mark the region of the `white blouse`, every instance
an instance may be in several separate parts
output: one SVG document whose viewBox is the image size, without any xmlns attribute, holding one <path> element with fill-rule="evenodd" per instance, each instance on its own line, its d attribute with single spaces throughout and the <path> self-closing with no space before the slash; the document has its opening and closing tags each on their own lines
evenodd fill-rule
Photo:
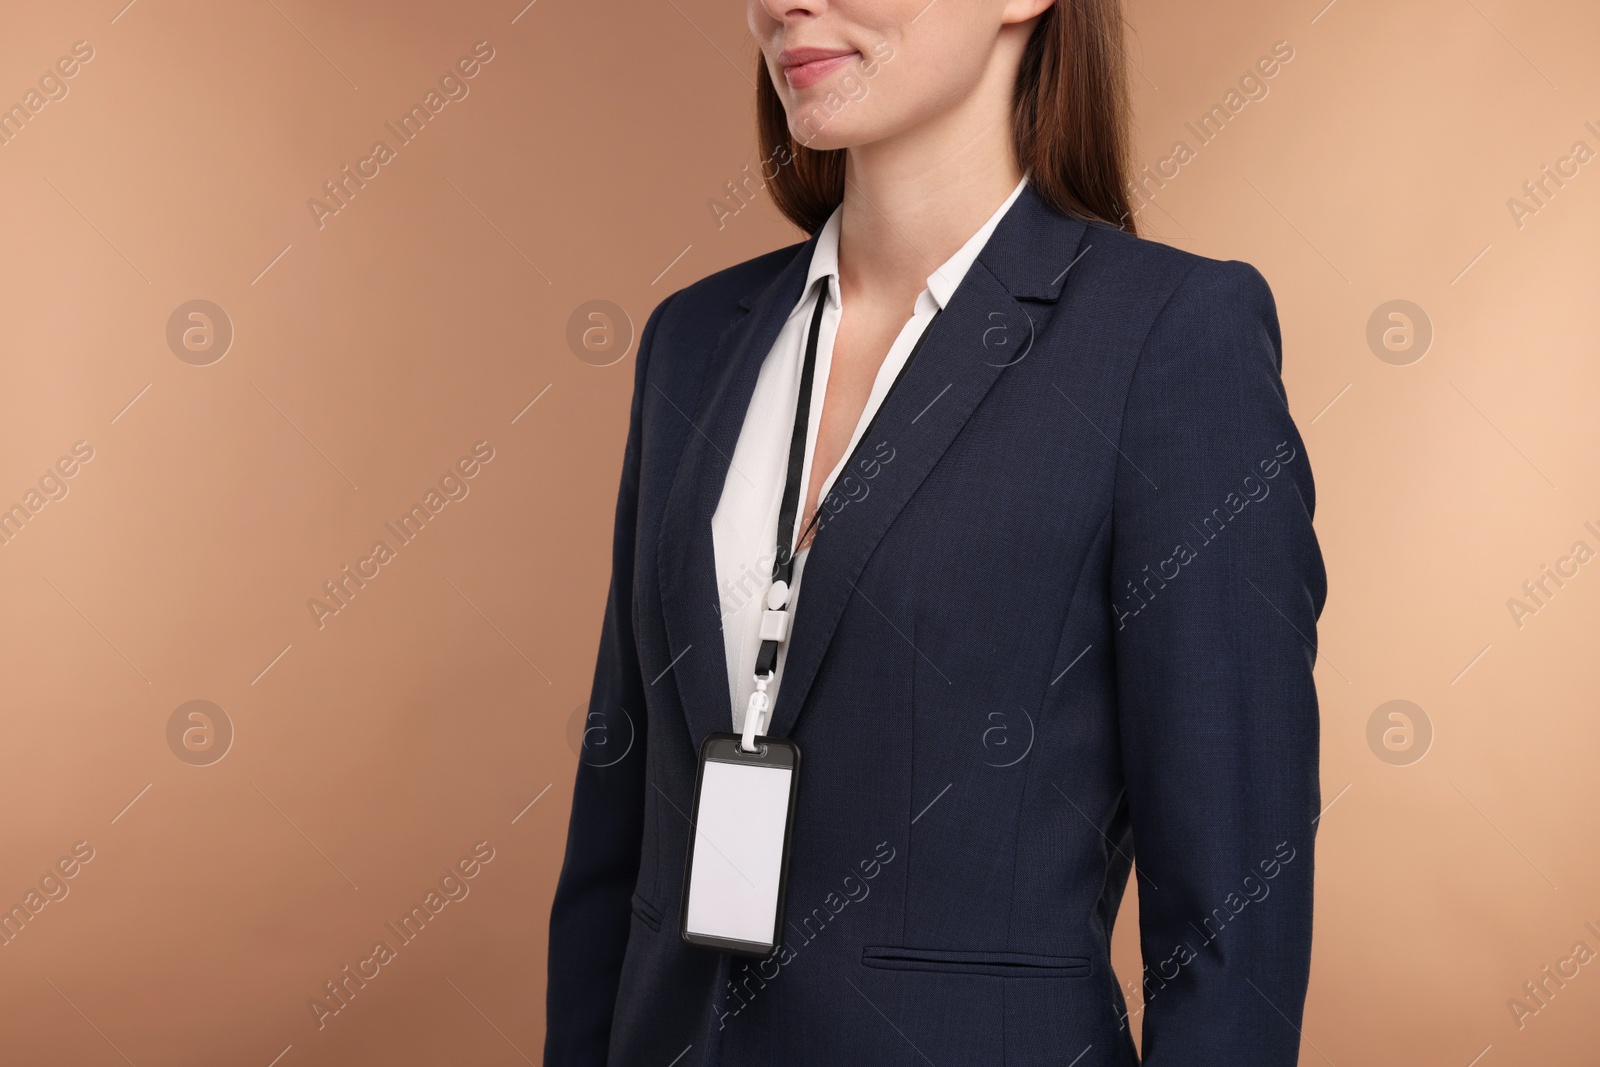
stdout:
<svg viewBox="0 0 1600 1067">
<path fill-rule="evenodd" d="M 713 541 L 733 717 L 732 730 L 740 733 L 752 691 L 762 613 L 774 562 L 778 519 L 795 417 L 807 331 L 820 294 L 827 298 L 820 328 L 810 408 L 800 507 L 804 508 L 829 374 L 833 345 L 843 310 L 838 275 L 838 246 L 841 209 L 836 209 L 819 234 L 800 300 L 789 315 L 760 370 L 712 524 Z M 934 313 L 945 307 L 992 233 L 1025 186 L 1025 177 L 982 227 L 953 256 L 929 275 L 910 316 L 885 356 L 846 450 L 821 486 L 818 500 L 823 501 Z M 789 603 L 792 617 L 800 610 L 799 590 L 809 546 L 795 556 Z M 789 644 L 780 645 L 776 668 L 767 690 L 774 707 Z M 810 518 L 801 514 L 796 521 L 797 537 Z"/>
</svg>

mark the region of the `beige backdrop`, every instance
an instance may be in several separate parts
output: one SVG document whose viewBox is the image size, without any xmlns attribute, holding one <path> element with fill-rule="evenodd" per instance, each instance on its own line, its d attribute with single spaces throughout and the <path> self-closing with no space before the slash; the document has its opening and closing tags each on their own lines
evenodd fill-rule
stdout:
<svg viewBox="0 0 1600 1067">
<path fill-rule="evenodd" d="M 0 906 L 22 908 L 0 943 L 0 1059 L 17 1064 L 516 1064 L 540 1058 L 546 925 L 576 761 L 573 722 L 593 670 L 636 333 L 660 298 L 705 274 L 797 238 L 759 190 L 713 205 L 756 159 L 743 4 L 700 0 L 318 3 L 311 0 L 4 0 L 0 24 L 0 105 L 19 103 L 0 139 L 0 508 L 0 638 L 5 742 L 0 751 Z M 1600 12 L 1585 0 L 1239 0 L 1218 4 L 1136 0 L 1129 12 L 1147 233 L 1205 255 L 1254 262 L 1274 285 L 1285 333 L 1287 388 L 1314 462 L 1331 588 L 1318 663 L 1325 739 L 1316 954 L 1301 1063 L 1344 1066 L 1593 1064 L 1600 1035 L 1600 937 L 1594 643 L 1600 618 L 1596 237 L 1600 232 Z M 308 1006 L 382 939 L 395 955 L 334 1014 Z M 389 129 L 432 89 L 436 110 L 409 142 Z M 1137 928 L 1123 916 L 1116 959 L 1136 994 Z M 433 890 L 436 912 L 409 942 L 389 929 Z M 409 541 L 390 530 L 416 505 L 430 518 Z"/>
</svg>

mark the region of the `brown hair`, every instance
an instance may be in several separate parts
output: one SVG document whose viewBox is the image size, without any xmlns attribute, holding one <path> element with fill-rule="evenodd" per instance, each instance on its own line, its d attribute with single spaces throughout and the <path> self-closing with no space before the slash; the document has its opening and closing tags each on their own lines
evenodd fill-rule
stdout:
<svg viewBox="0 0 1600 1067">
<path fill-rule="evenodd" d="M 1058 211 L 1135 233 L 1135 225 L 1127 190 L 1130 120 L 1120 0 L 1059 0 L 1041 14 L 1024 50 L 1013 95 L 1012 137 L 1019 164 L 1039 197 Z M 756 99 L 759 143 L 765 171 L 774 170 L 768 184 L 776 206 L 791 221 L 808 233 L 817 232 L 844 197 L 846 149 L 816 150 L 800 145 L 790 133 L 785 108 L 759 56 Z"/>
</svg>

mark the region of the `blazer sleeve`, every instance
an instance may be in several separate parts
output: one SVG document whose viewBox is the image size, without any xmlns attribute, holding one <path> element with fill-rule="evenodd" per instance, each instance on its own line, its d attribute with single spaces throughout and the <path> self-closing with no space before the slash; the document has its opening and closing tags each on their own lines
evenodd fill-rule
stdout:
<svg viewBox="0 0 1600 1067">
<path fill-rule="evenodd" d="M 634 741 L 626 757 L 610 765 L 599 759 L 579 759 L 564 859 L 552 904 L 549 938 L 545 1067 L 602 1067 L 606 1063 L 613 1014 L 631 920 L 631 900 L 639 869 L 644 814 L 647 722 L 643 680 L 634 636 L 633 587 L 644 401 L 651 343 L 669 298 L 654 310 L 642 335 L 637 357 L 630 421 L 615 516 L 611 578 L 586 723 L 618 737 L 621 723 L 631 720 Z"/>
<path fill-rule="evenodd" d="M 1326 595 L 1324 567 L 1312 524 L 1314 500 L 1311 470 L 1281 383 L 1281 341 L 1273 296 L 1260 273 L 1245 263 L 1205 261 L 1191 270 L 1156 318 L 1134 373 L 1122 425 L 1113 514 L 1112 606 L 1122 756 L 1134 847 L 1144 968 L 1143 1063 L 1148 1067 L 1249 1063 L 1255 1067 L 1295 1067 L 1312 949 L 1313 837 L 1319 809 L 1319 714 L 1313 675 L 1317 621 Z"/>
</svg>

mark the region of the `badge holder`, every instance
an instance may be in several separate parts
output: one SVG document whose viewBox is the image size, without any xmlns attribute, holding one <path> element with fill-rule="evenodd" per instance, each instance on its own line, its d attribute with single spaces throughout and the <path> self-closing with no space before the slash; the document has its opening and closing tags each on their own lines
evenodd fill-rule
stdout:
<svg viewBox="0 0 1600 1067">
<path fill-rule="evenodd" d="M 798 790 L 800 751 L 791 741 L 762 738 L 754 752 L 745 752 L 739 734 L 712 733 L 702 745 L 685 876 L 680 932 L 685 944 L 746 957 L 767 958 L 779 948 L 787 888 L 790 846 Z"/>
</svg>

